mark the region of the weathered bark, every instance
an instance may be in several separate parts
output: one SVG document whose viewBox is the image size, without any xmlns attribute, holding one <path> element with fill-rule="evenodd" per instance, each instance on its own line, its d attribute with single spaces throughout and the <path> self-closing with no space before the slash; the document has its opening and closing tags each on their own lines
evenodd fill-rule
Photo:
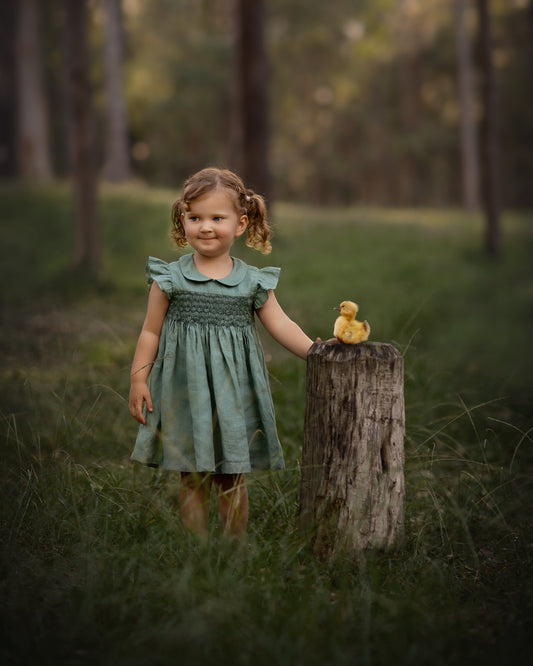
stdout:
<svg viewBox="0 0 533 666">
<path fill-rule="evenodd" d="M 42 53 L 39 15 L 40 5 L 36 0 L 19 0 L 16 37 L 16 77 L 18 136 L 18 169 L 22 178 L 32 180 L 46 180 L 52 178 L 53 171 L 51 166 L 47 109 L 42 68 L 43 57 Z"/>
<path fill-rule="evenodd" d="M 106 119 L 107 125 L 106 148 L 106 156 L 104 170 L 104 177 L 111 182 L 122 182 L 127 180 L 131 177 L 127 128 L 126 111 L 124 99 L 122 75 L 123 47 L 123 36 L 121 0 L 106 0 L 106 24 L 105 57 L 107 108 Z"/>
<path fill-rule="evenodd" d="M 307 395 L 302 462 L 300 505 L 302 529 L 311 531 L 314 551 L 318 557 L 329 557 L 341 551 L 354 552 L 371 547 L 389 547 L 400 537 L 403 529 L 405 492 L 404 473 L 404 435 L 403 358 L 392 345 L 373 342 L 350 345 L 330 341 L 314 343 L 309 352 L 307 362 Z"/>
</svg>

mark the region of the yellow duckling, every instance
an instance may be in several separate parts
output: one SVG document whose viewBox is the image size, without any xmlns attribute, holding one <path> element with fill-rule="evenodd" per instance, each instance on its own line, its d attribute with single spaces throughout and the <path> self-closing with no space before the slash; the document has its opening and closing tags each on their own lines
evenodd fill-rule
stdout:
<svg viewBox="0 0 533 666">
<path fill-rule="evenodd" d="M 340 304 L 340 308 L 333 308 L 340 312 L 340 316 L 336 319 L 334 327 L 334 336 L 341 342 L 348 344 L 356 344 L 367 340 L 370 333 L 370 326 L 366 320 L 362 322 L 355 320 L 359 308 L 357 304 L 351 301 L 344 301 Z"/>
</svg>

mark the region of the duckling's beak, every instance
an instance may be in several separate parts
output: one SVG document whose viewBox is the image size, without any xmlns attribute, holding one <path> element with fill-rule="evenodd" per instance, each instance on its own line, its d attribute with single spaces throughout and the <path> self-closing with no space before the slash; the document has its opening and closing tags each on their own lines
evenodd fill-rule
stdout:
<svg viewBox="0 0 533 666">
<path fill-rule="evenodd" d="M 342 310 L 338 307 L 334 307 L 333 310 L 340 312 Z"/>
</svg>

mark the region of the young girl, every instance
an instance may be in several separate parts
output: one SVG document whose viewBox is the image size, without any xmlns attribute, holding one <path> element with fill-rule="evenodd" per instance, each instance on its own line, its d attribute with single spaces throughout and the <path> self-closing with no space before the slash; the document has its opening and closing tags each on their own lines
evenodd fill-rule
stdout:
<svg viewBox="0 0 533 666">
<path fill-rule="evenodd" d="M 285 348 L 304 359 L 313 341 L 282 310 L 274 294 L 281 269 L 270 267 L 258 270 L 229 254 L 235 239 L 247 232 L 247 245 L 266 253 L 270 252 L 270 231 L 263 197 L 245 188 L 240 178 L 230 171 L 210 168 L 198 172 L 185 182 L 182 196 L 172 206 L 173 237 L 178 247 L 191 246 L 194 251 L 169 264 L 153 257 L 148 260 L 147 273 L 150 290 L 146 316 L 133 360 L 129 403 L 130 413 L 141 423 L 131 460 L 181 472 L 179 503 L 185 527 L 201 536 L 207 535 L 211 483 L 215 484 L 219 498 L 219 509 L 225 533 L 237 536 L 245 533 L 248 517 L 248 498 L 244 475 L 254 470 L 280 469 L 284 466 L 262 347 L 254 323 L 254 312 L 270 334 Z"/>
</svg>

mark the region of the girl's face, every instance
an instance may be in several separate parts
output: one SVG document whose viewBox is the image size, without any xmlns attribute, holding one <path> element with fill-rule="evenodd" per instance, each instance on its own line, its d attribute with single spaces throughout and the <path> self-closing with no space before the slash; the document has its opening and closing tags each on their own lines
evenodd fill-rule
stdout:
<svg viewBox="0 0 533 666">
<path fill-rule="evenodd" d="M 248 219 L 246 215 L 239 215 L 232 192 L 224 189 L 216 189 L 190 202 L 189 210 L 181 216 L 182 223 L 187 241 L 198 254 L 207 257 L 217 257 L 229 254 L 235 238 L 243 234 L 248 224 Z"/>
</svg>

